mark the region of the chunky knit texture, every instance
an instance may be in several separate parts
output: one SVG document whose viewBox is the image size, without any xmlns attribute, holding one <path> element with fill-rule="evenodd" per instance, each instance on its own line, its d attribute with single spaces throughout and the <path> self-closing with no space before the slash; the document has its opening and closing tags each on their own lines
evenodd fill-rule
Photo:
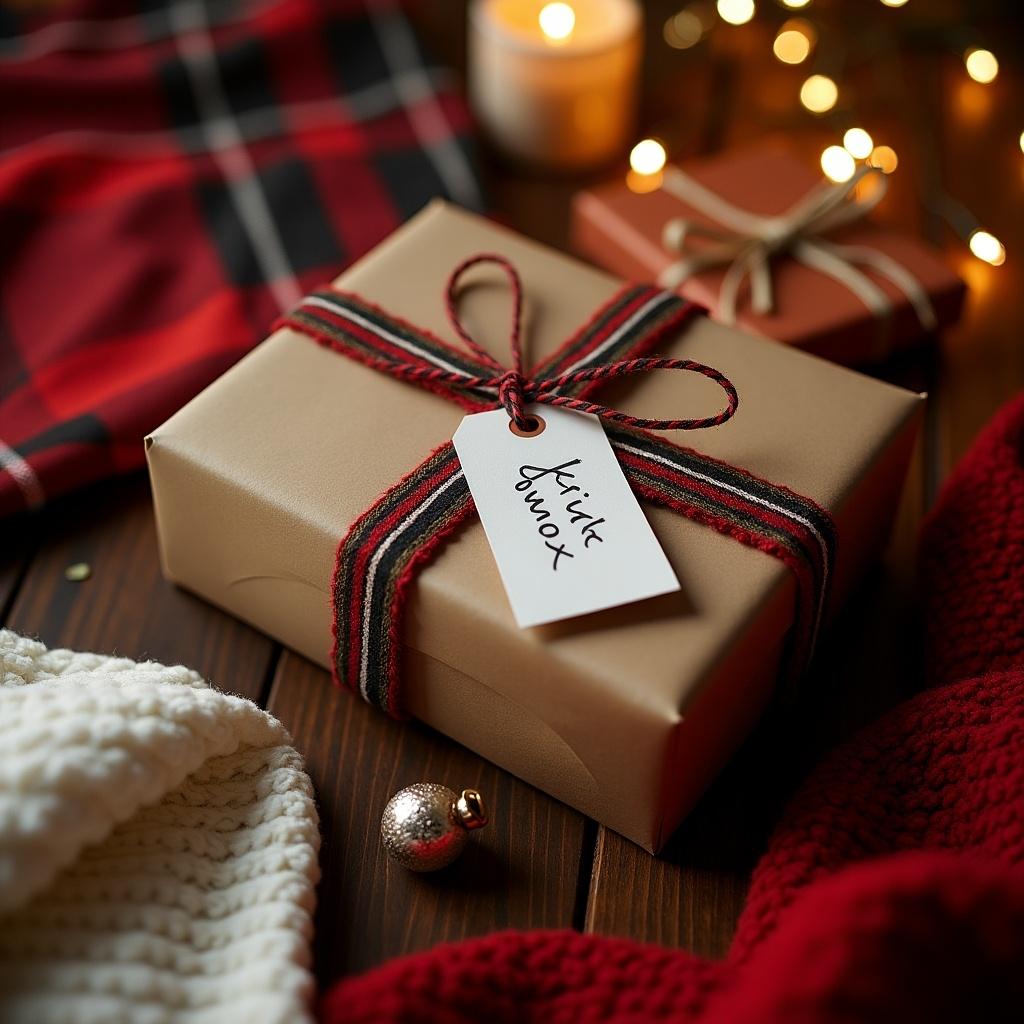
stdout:
<svg viewBox="0 0 1024 1024">
<path fill-rule="evenodd" d="M 302 1022 L 313 983 L 307 967 L 317 867 L 318 827 L 309 779 L 282 726 L 248 700 L 216 691 L 187 669 L 54 649 L 0 630 L 0 1007 L 4 1024 L 28 1022 L 193 1024 Z"/>
<path fill-rule="evenodd" d="M 566 932 L 503 933 L 410 956 L 338 985 L 322 1001 L 322 1021 L 464 1024 L 473 1021 L 626 1022 L 675 1021 L 695 1024 L 857 1022 L 1019 1021 L 1024 1001 L 1024 395 L 997 416 L 950 479 L 924 532 L 921 560 L 933 682 L 938 685 L 901 705 L 821 764 L 788 808 L 753 877 L 750 895 L 728 959 L 712 963 L 682 952 Z"/>
<path fill-rule="evenodd" d="M 929 673 L 934 683 L 957 681 L 993 670 L 1024 668 L 1024 394 L 1019 395 L 998 413 L 950 478 L 923 530 L 921 551 L 922 593 L 928 626 Z"/>
</svg>

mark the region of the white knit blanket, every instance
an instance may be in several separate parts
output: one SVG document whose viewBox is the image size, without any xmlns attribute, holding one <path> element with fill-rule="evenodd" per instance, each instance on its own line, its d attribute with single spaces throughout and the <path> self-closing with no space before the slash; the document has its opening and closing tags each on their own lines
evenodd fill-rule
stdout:
<svg viewBox="0 0 1024 1024">
<path fill-rule="evenodd" d="M 6 1024 L 94 1024 L 112 1022 L 150 1024 L 272 1024 L 308 1021 L 313 984 L 308 960 L 319 838 L 311 784 L 283 726 L 248 700 L 216 691 L 189 669 L 47 648 L 7 631 L 0 631 L 0 1020 Z"/>
</svg>

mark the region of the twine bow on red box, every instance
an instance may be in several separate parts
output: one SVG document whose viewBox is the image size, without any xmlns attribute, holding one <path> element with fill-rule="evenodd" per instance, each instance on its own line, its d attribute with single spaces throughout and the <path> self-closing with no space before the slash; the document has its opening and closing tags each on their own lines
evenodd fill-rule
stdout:
<svg viewBox="0 0 1024 1024">
<path fill-rule="evenodd" d="M 528 373 L 523 368 L 521 342 L 522 285 L 516 269 L 503 256 L 479 253 L 454 268 L 445 293 L 452 328 L 469 350 L 469 355 L 354 295 L 330 287 L 316 291 L 278 322 L 347 357 L 438 394 L 474 413 L 503 406 L 519 431 L 532 427 L 526 405 L 540 403 L 599 415 L 625 476 L 636 494 L 782 560 L 793 572 L 797 585 L 797 603 L 788 672 L 798 676 L 810 658 L 824 610 L 834 558 L 836 535 L 833 518 L 812 500 L 741 470 L 653 435 L 648 430 L 694 430 L 720 426 L 735 414 L 739 401 L 733 384 L 717 369 L 689 360 L 642 355 L 700 310 L 674 293 L 651 286 L 626 286 L 557 351 Z M 332 586 L 334 679 L 395 716 L 400 714 L 399 651 L 404 601 L 414 577 L 456 528 L 471 517 L 475 508 L 452 442 L 446 441 L 362 514 L 339 544 Z M 663 420 L 637 418 L 588 399 L 608 379 L 664 369 L 694 371 L 716 382 L 726 394 L 727 404 L 716 416 Z M 513 368 L 505 368 L 468 335 L 456 312 L 459 283 L 467 270 L 483 262 L 499 266 L 509 278 L 513 297 L 511 341 Z"/>
</svg>

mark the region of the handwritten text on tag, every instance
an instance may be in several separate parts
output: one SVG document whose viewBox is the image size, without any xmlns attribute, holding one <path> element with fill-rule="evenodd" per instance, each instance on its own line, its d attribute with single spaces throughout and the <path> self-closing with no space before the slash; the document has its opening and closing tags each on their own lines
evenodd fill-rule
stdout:
<svg viewBox="0 0 1024 1024">
<path fill-rule="evenodd" d="M 454 444 L 518 624 L 524 627 L 560 620 L 678 590 L 676 578 L 620 468 L 597 416 L 540 405 L 528 407 L 531 416 L 542 417 L 546 428 L 534 437 L 519 437 L 509 429 L 509 416 L 503 409 L 466 416 L 455 433 Z"/>
</svg>

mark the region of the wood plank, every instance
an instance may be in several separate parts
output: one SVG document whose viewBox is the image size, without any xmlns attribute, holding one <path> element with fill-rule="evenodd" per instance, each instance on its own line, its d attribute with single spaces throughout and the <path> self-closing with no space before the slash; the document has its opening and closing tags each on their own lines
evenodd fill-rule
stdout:
<svg viewBox="0 0 1024 1024">
<path fill-rule="evenodd" d="M 3 525 L 3 537 L 0 546 L 0 625 L 4 625 L 8 613 L 38 545 L 40 524 L 39 517 L 30 515 L 20 515 Z"/>
<path fill-rule="evenodd" d="M 38 638 L 49 645 L 189 665 L 219 687 L 259 700 L 276 650 L 273 642 L 224 613 L 168 583 L 161 576 L 148 482 L 140 476 L 95 487 L 44 510 L 38 523 L 44 539 L 8 614 L 7 625 L 16 631 Z M 63 575 L 68 564 L 87 562 L 93 571 L 88 581 L 70 582 Z"/>
<path fill-rule="evenodd" d="M 583 817 L 417 722 L 394 722 L 349 694 L 333 687 L 325 671 L 286 651 L 277 668 L 268 708 L 286 725 L 304 756 L 318 796 L 323 842 L 314 953 L 320 982 L 326 984 L 343 974 L 363 970 L 388 958 L 453 940 L 507 928 L 572 927 L 585 828 Z M 461 860 L 444 871 L 425 876 L 410 872 L 388 860 L 379 842 L 379 820 L 388 799 L 402 787 L 418 781 L 440 782 L 453 788 L 478 787 L 489 807 L 492 824 L 477 833 Z"/>
</svg>

